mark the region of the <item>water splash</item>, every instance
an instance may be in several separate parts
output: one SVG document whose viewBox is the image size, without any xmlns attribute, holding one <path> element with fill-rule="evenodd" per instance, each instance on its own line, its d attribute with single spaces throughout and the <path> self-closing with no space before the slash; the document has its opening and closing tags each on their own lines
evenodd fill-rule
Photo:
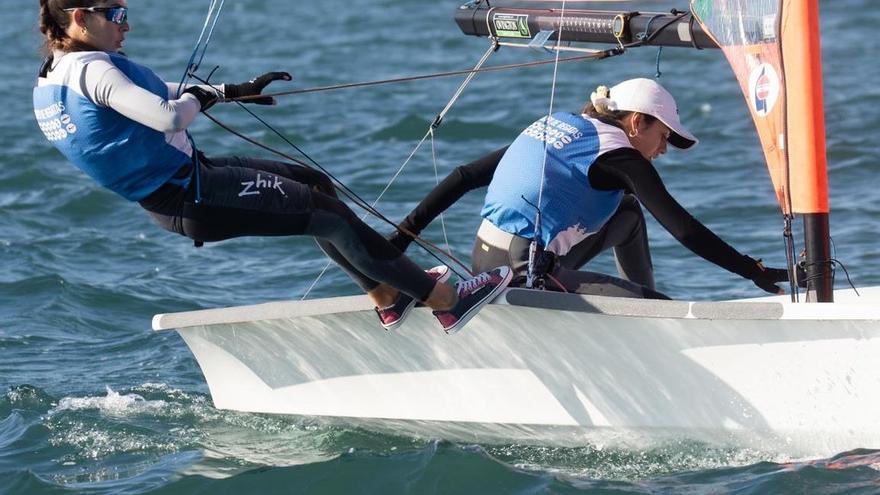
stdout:
<svg viewBox="0 0 880 495">
<path fill-rule="evenodd" d="M 158 414 L 167 408 L 168 403 L 163 400 L 148 401 L 141 396 L 136 394 L 122 395 L 114 391 L 110 387 L 106 386 L 107 395 L 103 397 L 96 397 L 74 398 L 68 397 L 61 399 L 56 407 L 49 411 L 50 416 L 63 411 L 73 411 L 95 409 L 106 415 L 122 417 L 133 414 Z"/>
</svg>

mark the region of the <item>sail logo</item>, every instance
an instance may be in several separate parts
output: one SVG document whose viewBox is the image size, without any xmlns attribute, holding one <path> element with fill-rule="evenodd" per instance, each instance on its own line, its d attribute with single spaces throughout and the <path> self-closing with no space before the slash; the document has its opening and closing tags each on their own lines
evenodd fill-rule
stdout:
<svg viewBox="0 0 880 495">
<path fill-rule="evenodd" d="M 749 85 L 749 93 L 752 109 L 757 116 L 763 117 L 769 114 L 773 109 L 779 97 L 781 89 L 780 81 L 777 73 L 775 69 L 771 64 L 763 63 L 754 68 L 750 74 Z"/>
<path fill-rule="evenodd" d="M 499 13 L 494 15 L 493 22 L 495 29 L 495 35 L 499 37 L 518 38 L 532 38 L 528 24 L 528 14 L 503 14 Z"/>
</svg>

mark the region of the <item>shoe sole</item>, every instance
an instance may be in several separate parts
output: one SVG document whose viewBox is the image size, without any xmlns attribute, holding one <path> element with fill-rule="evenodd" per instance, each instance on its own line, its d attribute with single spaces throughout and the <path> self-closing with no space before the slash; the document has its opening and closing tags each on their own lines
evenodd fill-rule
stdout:
<svg viewBox="0 0 880 495">
<path fill-rule="evenodd" d="M 502 283 L 498 285 L 482 300 L 467 311 L 452 327 L 444 328 L 444 331 L 449 335 L 453 335 L 461 331 L 471 318 L 485 305 L 492 301 L 498 293 L 506 288 L 512 279 L 513 275 L 513 271 L 508 268 L 508 271 L 504 278 Z"/>
<path fill-rule="evenodd" d="M 413 299 L 404 309 L 399 319 L 395 322 L 386 326 L 383 322 L 383 327 L 388 331 L 396 329 L 400 327 L 408 316 L 418 303 L 417 299 Z M 451 276 L 452 270 L 446 267 L 446 272 L 436 279 L 435 279 L 437 283 L 442 283 L 447 281 Z"/>
</svg>

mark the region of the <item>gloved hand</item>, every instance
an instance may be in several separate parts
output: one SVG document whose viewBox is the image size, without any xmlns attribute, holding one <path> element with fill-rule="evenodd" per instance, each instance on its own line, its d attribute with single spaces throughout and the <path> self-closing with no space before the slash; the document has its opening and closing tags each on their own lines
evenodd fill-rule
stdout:
<svg viewBox="0 0 880 495">
<path fill-rule="evenodd" d="M 293 76 L 286 72 L 269 72 L 255 78 L 247 82 L 238 84 L 225 84 L 224 92 L 226 99 L 233 99 L 243 97 L 260 95 L 267 85 L 274 81 L 278 80 L 291 81 Z M 274 105 L 276 102 L 273 97 L 266 97 L 264 98 L 258 98 L 242 100 L 243 103 L 253 103 L 263 105 Z"/>
<path fill-rule="evenodd" d="M 756 260 L 746 256 L 749 263 L 754 265 L 754 269 L 747 277 L 753 281 L 755 285 L 769 293 L 774 294 L 784 294 L 786 291 L 775 284 L 782 282 L 786 282 L 789 280 L 788 271 L 784 269 L 766 268 L 763 264 L 760 259 Z"/>
<path fill-rule="evenodd" d="M 197 86 L 191 86 L 184 91 L 183 93 L 193 94 L 199 101 L 201 106 L 200 110 L 205 111 L 212 107 L 218 100 L 216 93 L 209 91 Z"/>
</svg>

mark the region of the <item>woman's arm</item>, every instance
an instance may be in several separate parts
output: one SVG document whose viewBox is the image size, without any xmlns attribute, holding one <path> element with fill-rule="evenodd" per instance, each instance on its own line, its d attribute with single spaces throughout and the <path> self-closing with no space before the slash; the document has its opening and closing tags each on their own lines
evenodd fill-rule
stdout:
<svg viewBox="0 0 880 495">
<path fill-rule="evenodd" d="M 184 94 L 179 98 L 166 100 L 134 84 L 124 73 L 109 62 L 95 61 L 88 64 L 84 74 L 85 80 L 84 89 L 96 104 L 111 108 L 128 118 L 162 133 L 173 133 L 186 129 L 199 113 L 201 106 L 197 98 L 190 94 Z"/>
<path fill-rule="evenodd" d="M 699 256 L 729 271 L 751 280 L 758 276 L 759 269 L 755 260 L 740 253 L 687 212 L 668 192 L 655 168 L 634 149 L 622 148 L 608 153 L 598 158 L 591 168 L 589 174 L 590 183 L 598 189 L 623 189 L 634 194 L 659 223 L 683 245 Z"/>
<path fill-rule="evenodd" d="M 477 188 L 488 186 L 501 159 L 507 149 L 506 146 L 465 165 L 460 166 L 455 169 L 428 194 L 423 201 L 419 203 L 399 225 L 399 227 L 417 235 L 439 215 L 446 210 L 466 193 Z M 388 239 L 403 252 L 407 249 L 413 238 L 397 229 Z"/>
</svg>

